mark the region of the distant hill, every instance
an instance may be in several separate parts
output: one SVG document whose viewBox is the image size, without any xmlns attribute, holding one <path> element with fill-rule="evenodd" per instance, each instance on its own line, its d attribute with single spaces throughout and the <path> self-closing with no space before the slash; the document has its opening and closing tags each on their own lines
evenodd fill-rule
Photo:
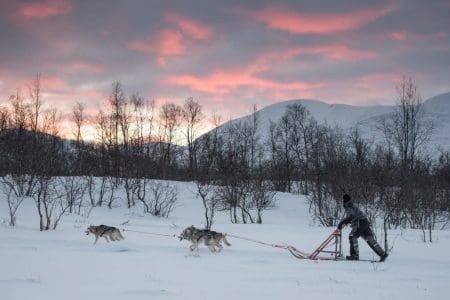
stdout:
<svg viewBox="0 0 450 300">
<path fill-rule="evenodd" d="M 340 104 L 329 104 L 318 100 L 308 99 L 299 99 L 281 102 L 270 105 L 259 110 L 259 134 L 264 137 L 267 136 L 270 126 L 270 122 L 278 122 L 285 112 L 288 106 L 297 103 L 303 105 L 319 123 L 327 123 L 331 125 L 337 125 L 344 129 L 348 129 L 355 126 L 359 128 L 364 137 L 375 141 L 379 141 L 383 138 L 377 127 L 381 120 L 386 117 L 395 110 L 395 106 L 382 105 L 372 106 L 359 106 Z M 432 122 L 434 127 L 433 135 L 428 147 L 428 151 L 434 151 L 440 149 L 450 150 L 450 93 L 445 93 L 428 99 L 423 102 L 424 114 L 425 120 Z M 222 129 L 236 122 L 239 122 L 251 117 L 253 115 L 248 115 L 240 118 L 232 120 L 219 127 Z"/>
</svg>

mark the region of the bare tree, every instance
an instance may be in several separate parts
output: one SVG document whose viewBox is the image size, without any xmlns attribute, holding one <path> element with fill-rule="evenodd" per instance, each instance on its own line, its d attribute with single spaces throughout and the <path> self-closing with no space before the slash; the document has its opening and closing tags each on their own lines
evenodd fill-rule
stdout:
<svg viewBox="0 0 450 300">
<path fill-rule="evenodd" d="M 150 202 L 148 198 L 148 187 L 150 184 L 150 180 L 146 178 L 138 178 L 135 180 L 139 181 L 135 184 L 133 191 L 134 197 L 142 203 L 144 207 L 144 213 L 151 213 Z"/>
<path fill-rule="evenodd" d="M 83 172 L 82 168 L 83 158 L 83 145 L 82 128 L 85 122 L 86 122 L 86 118 L 84 110 L 85 110 L 85 105 L 78 101 L 72 109 L 72 119 L 75 125 L 74 133 L 76 140 L 76 145 L 75 143 L 76 151 L 75 160 L 73 164 L 73 168 L 72 172 L 77 175 L 81 175 Z"/>
<path fill-rule="evenodd" d="M 398 152 L 403 166 L 413 169 L 417 157 L 418 151 L 429 139 L 433 128 L 432 124 L 425 122 L 423 114 L 422 100 L 416 86 L 411 78 L 406 79 L 405 76 L 397 89 L 397 109 L 385 125 L 385 132 L 388 136 L 387 139 L 393 140 L 393 144 Z"/>
<path fill-rule="evenodd" d="M 309 193 L 309 167 L 308 163 L 310 155 L 310 151 L 311 146 L 309 142 L 315 122 L 310 113 L 302 104 L 293 104 L 288 106 L 285 115 L 287 118 L 289 125 L 289 132 L 288 137 L 289 143 L 289 147 L 294 159 L 294 163 L 297 170 L 298 178 L 301 184 L 302 191 L 305 195 Z"/>
<path fill-rule="evenodd" d="M 68 202 L 63 200 L 63 195 L 58 187 L 56 183 L 56 178 L 47 176 L 38 176 L 37 178 L 36 191 L 33 195 L 33 197 L 37 206 L 40 222 L 40 230 L 45 231 L 51 229 L 55 230 L 63 215 L 68 211 L 70 206 Z"/>
<path fill-rule="evenodd" d="M 90 200 L 91 206 L 102 206 L 108 192 L 108 176 L 103 176 L 99 178 L 98 179 L 91 175 L 87 177 L 86 182 L 88 195 Z"/>
<path fill-rule="evenodd" d="M 74 176 L 63 176 L 65 177 L 60 177 L 58 181 L 64 192 L 64 196 L 67 203 L 69 207 L 69 213 L 74 213 L 76 208 L 78 215 L 81 211 L 81 207 L 83 206 L 83 202 L 84 196 L 86 192 L 87 186 L 84 181 L 82 181 L 80 177 Z"/>
<path fill-rule="evenodd" d="M 17 211 L 24 200 L 31 192 L 29 191 L 33 190 L 33 186 L 29 186 L 30 183 L 34 185 L 34 181 L 28 179 L 29 176 L 23 174 L 17 175 L 12 174 L 2 177 L 0 182 L 2 190 L 6 197 L 6 201 L 8 205 L 10 221 L 9 223 L 12 227 L 16 225 L 16 215 Z"/>
<path fill-rule="evenodd" d="M 46 133 L 47 133 L 53 137 L 58 137 L 60 134 L 60 126 L 59 126 L 62 119 L 62 115 L 56 108 L 52 108 L 47 110 L 44 112 L 44 117 L 42 127 L 42 131 Z"/>
<path fill-rule="evenodd" d="M 139 192 L 138 199 L 143 203 L 144 207 L 144 212 L 149 213 L 155 216 L 167 218 L 170 214 L 175 208 L 178 200 L 177 195 L 178 194 L 176 186 L 173 185 L 168 182 L 158 181 L 151 181 L 153 182 L 146 181 Z"/>
<path fill-rule="evenodd" d="M 11 105 L 12 105 L 11 127 L 16 129 L 21 132 L 29 128 L 31 123 L 28 118 L 30 114 L 29 112 L 30 108 L 29 105 L 25 101 L 19 90 L 17 90 L 15 94 L 10 96 Z"/>
<path fill-rule="evenodd" d="M 33 132 L 37 132 L 39 129 L 39 119 L 41 112 L 41 110 L 43 103 L 41 87 L 41 74 L 37 73 L 30 87 L 29 88 L 29 92 L 31 101 L 30 108 L 29 113 L 30 111 L 31 129 Z"/>
<path fill-rule="evenodd" d="M 147 156 L 151 155 L 150 154 L 155 152 L 156 147 L 154 147 L 155 143 L 151 143 L 157 139 L 155 139 L 156 135 L 154 127 L 155 127 L 155 102 L 156 101 L 152 100 L 147 103 L 146 107 L 147 119 L 148 125 L 147 123 L 148 128 L 147 137 Z"/>
<path fill-rule="evenodd" d="M 262 180 L 262 178 L 256 178 L 252 183 L 252 187 L 251 198 L 256 211 L 256 223 L 261 224 L 262 222 L 262 215 L 265 210 L 271 209 L 275 207 L 275 193 L 271 184 L 267 181 Z"/>
<path fill-rule="evenodd" d="M 176 136 L 176 133 L 181 123 L 181 112 L 182 110 L 180 106 L 173 103 L 166 103 L 161 107 L 159 116 L 160 122 L 160 142 L 162 162 L 162 166 L 163 176 L 167 176 L 168 168 L 173 162 L 173 152 L 172 145 Z"/>
<path fill-rule="evenodd" d="M 4 107 L 0 107 L 0 133 L 9 128 L 11 121 L 10 117 L 10 113 L 8 109 Z"/>
<path fill-rule="evenodd" d="M 144 129 L 147 117 L 148 117 L 145 110 L 146 103 L 143 97 L 136 93 L 131 96 L 130 101 L 132 108 L 133 115 L 132 120 L 133 118 L 135 123 L 134 126 L 134 131 L 135 131 L 132 135 L 134 138 L 134 143 L 141 151 L 144 144 Z"/>
<path fill-rule="evenodd" d="M 185 132 L 188 149 L 189 167 L 190 172 L 192 176 L 195 172 L 196 168 L 197 156 L 197 145 L 195 142 L 197 135 L 197 127 L 203 118 L 202 109 L 201 105 L 191 97 L 186 100 L 182 109 L 182 116 L 184 121 L 186 125 L 186 132 Z"/>
<path fill-rule="evenodd" d="M 203 181 L 196 181 L 197 195 L 201 198 L 204 209 L 205 225 L 205 229 L 211 229 L 214 222 L 215 213 L 217 209 L 218 203 L 219 203 L 215 191 L 216 187 L 209 182 Z"/>
<path fill-rule="evenodd" d="M 72 111 L 72 116 L 75 126 L 75 130 L 74 134 L 78 145 L 82 142 L 82 128 L 86 120 L 86 117 L 84 112 L 85 110 L 85 104 L 80 102 L 77 102 L 73 108 Z"/>
<path fill-rule="evenodd" d="M 121 83 L 117 81 L 113 85 L 112 92 L 109 98 L 109 107 L 110 111 L 108 116 L 110 129 L 111 138 L 111 142 L 113 158 L 113 169 L 115 180 L 115 185 L 118 185 L 121 172 L 120 153 L 119 145 L 122 142 L 120 132 L 121 122 L 123 115 L 123 111 L 126 100 Z"/>
<path fill-rule="evenodd" d="M 276 132 L 272 135 L 275 139 L 272 145 L 275 145 L 278 158 L 282 163 L 281 166 L 284 174 L 283 179 L 285 186 L 286 191 L 291 192 L 292 186 L 293 161 L 292 154 L 290 150 L 289 131 L 290 133 L 290 121 L 288 115 L 283 115 L 276 127 Z"/>
<path fill-rule="evenodd" d="M 129 101 L 125 100 L 122 104 L 119 121 L 121 134 L 121 139 L 122 143 L 120 148 L 121 158 L 121 168 L 122 166 L 121 174 L 123 186 L 125 190 L 127 198 L 127 205 L 129 209 L 134 204 L 132 191 L 133 185 L 133 178 L 135 175 L 132 157 L 133 153 L 132 154 L 131 143 L 140 137 L 133 135 L 139 133 L 136 131 L 132 131 L 131 128 L 133 115 L 133 111 L 136 107 L 136 98 L 132 97 Z"/>
</svg>

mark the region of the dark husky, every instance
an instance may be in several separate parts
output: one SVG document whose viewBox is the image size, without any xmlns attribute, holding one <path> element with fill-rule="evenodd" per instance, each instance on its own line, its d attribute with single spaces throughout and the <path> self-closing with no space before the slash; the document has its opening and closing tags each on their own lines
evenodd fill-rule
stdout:
<svg viewBox="0 0 450 300">
<path fill-rule="evenodd" d="M 188 240 L 193 244 L 189 247 L 191 251 L 197 249 L 198 252 L 198 247 L 200 243 L 204 243 L 210 250 L 212 252 L 219 252 L 223 249 L 222 242 L 228 246 L 232 245 L 226 240 L 225 234 L 210 230 L 206 229 L 198 229 L 191 225 L 191 226 L 186 228 L 180 235 L 180 240 Z"/>
<path fill-rule="evenodd" d="M 100 237 L 104 237 L 108 243 L 110 238 L 111 241 L 118 241 L 124 239 L 119 229 L 118 228 L 104 225 L 94 226 L 96 225 L 91 225 L 87 228 L 86 233 L 87 235 L 91 233 L 95 235 L 95 240 L 94 244 L 97 244 L 96 243 Z"/>
</svg>

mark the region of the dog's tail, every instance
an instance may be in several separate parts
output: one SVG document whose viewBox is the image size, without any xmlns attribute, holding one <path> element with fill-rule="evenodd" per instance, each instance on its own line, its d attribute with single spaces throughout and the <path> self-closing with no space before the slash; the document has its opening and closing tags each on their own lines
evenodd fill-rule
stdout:
<svg viewBox="0 0 450 300">
<path fill-rule="evenodd" d="M 223 243 L 224 241 L 225 245 L 230 246 L 232 245 L 227 241 L 226 236 L 224 233 L 223 238 Z"/>
</svg>

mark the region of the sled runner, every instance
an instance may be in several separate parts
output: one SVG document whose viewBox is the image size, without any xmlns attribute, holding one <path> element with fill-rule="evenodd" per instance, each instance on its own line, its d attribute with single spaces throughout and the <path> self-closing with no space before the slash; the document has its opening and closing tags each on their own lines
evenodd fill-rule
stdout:
<svg viewBox="0 0 450 300">
<path fill-rule="evenodd" d="M 310 254 L 302 251 L 289 244 L 271 244 L 261 241 L 230 234 L 226 234 L 232 237 L 249 241 L 273 247 L 287 250 L 295 257 L 299 259 L 324 260 L 336 260 L 343 257 L 341 245 L 341 234 L 340 230 L 336 229 L 329 237 L 322 242 L 316 250 Z"/>
<path fill-rule="evenodd" d="M 323 260 L 337 260 L 343 258 L 341 243 L 341 234 L 340 230 L 336 229 L 330 236 L 321 243 L 313 253 L 309 254 L 303 252 L 290 245 L 286 245 L 286 249 L 295 257 L 300 259 Z"/>
</svg>

